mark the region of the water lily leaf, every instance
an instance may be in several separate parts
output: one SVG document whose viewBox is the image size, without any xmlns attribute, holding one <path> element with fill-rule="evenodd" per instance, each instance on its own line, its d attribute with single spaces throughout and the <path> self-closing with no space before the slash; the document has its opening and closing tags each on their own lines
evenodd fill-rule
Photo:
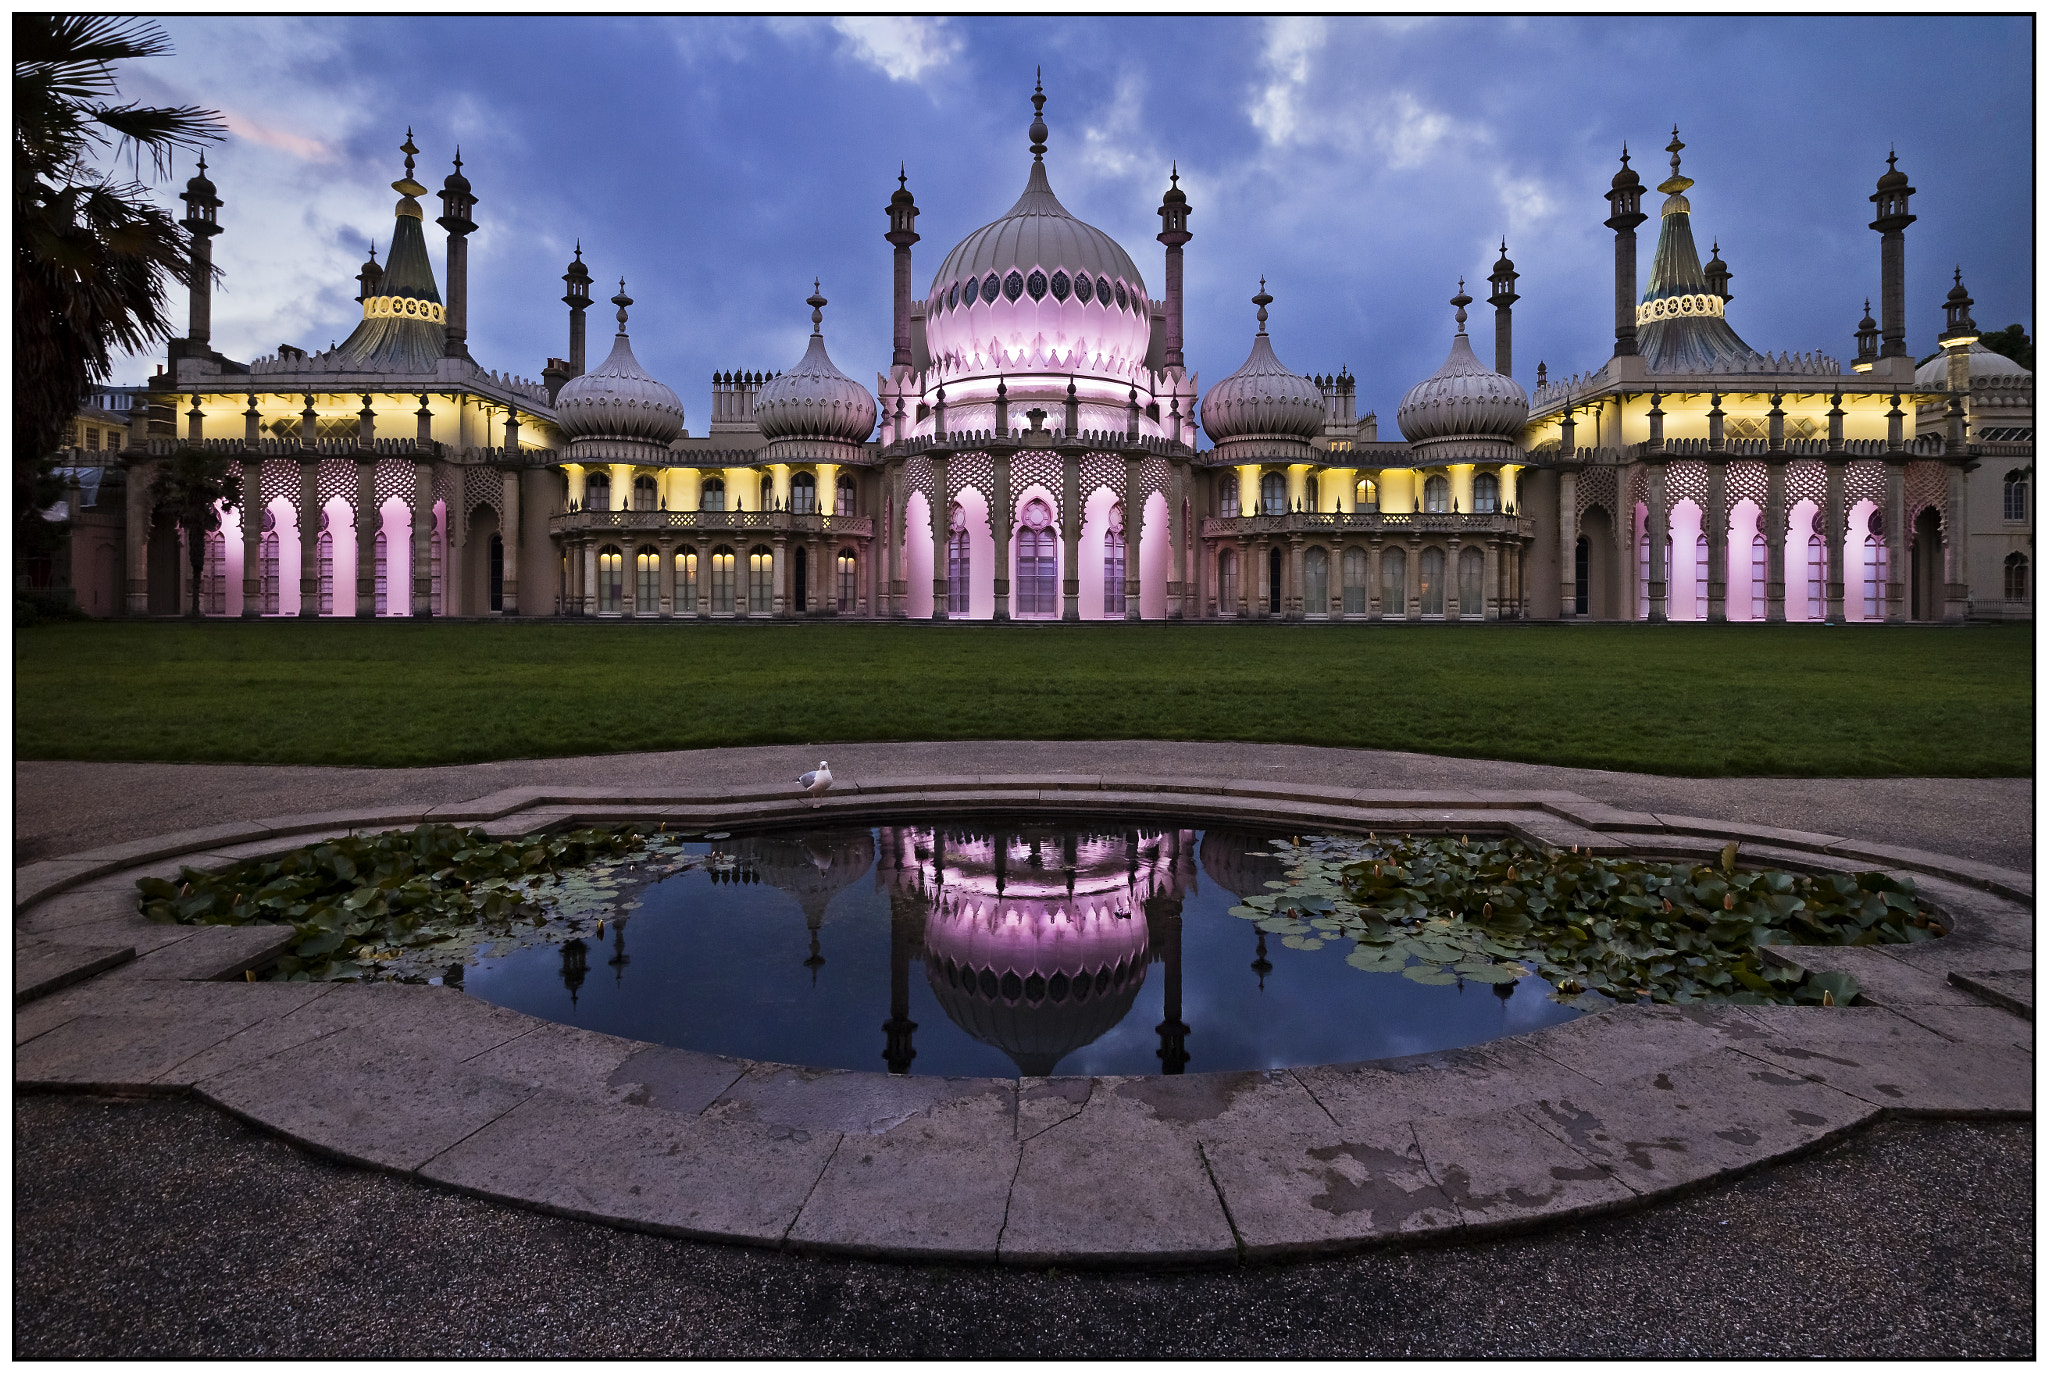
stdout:
<svg viewBox="0 0 2048 1373">
<path fill-rule="evenodd" d="M 1402 969 L 1402 975 L 1410 980 L 1427 985 L 1451 985 L 1457 980 L 1454 974 L 1443 970 L 1422 965 L 1411 965 Z"/>
<path fill-rule="evenodd" d="M 1492 984 L 1501 984 L 1514 982 L 1527 975 L 1526 971 L 1516 966 L 1499 964 L 1459 963 L 1455 970 L 1469 981 Z"/>
<path fill-rule="evenodd" d="M 1309 951 L 1322 948 L 1325 941 L 1312 936 L 1295 935 L 1289 935 L 1282 939 L 1283 946 L 1304 951 Z"/>
</svg>

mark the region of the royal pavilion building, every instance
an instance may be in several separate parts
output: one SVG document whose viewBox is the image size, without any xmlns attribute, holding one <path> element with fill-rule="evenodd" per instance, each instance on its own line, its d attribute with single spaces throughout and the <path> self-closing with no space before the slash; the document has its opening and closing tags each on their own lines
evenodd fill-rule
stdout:
<svg viewBox="0 0 2048 1373">
<path fill-rule="evenodd" d="M 625 281 L 609 299 L 617 328 L 602 362 L 587 363 L 586 313 L 606 302 L 579 250 L 564 276 L 569 342 L 532 380 L 484 367 L 470 355 L 467 250 L 478 202 L 458 156 L 440 191 L 438 275 L 409 131 L 387 255 L 360 270 L 361 322 L 337 347 L 233 361 L 210 346 L 210 270 L 197 272 L 188 328 L 146 387 L 97 392 L 80 412 L 68 453 L 70 558 L 53 576 L 93 615 L 175 615 L 191 603 L 184 535 L 147 498 L 155 468 L 194 445 L 231 459 L 242 497 L 209 540 L 198 587 L 204 613 L 220 616 L 576 616 L 656 621 L 831 617 L 879 619 L 1938 621 L 2032 618 L 2032 373 L 1979 343 L 1960 269 L 1944 307 L 1938 355 L 1918 367 L 1907 347 L 1904 241 L 1913 189 L 1893 161 L 1872 194 L 1881 260 L 1880 324 L 1865 301 L 1853 360 L 1755 349 L 1735 331 L 1728 265 L 1701 259 L 1674 129 L 1646 287 L 1637 289 L 1645 188 L 1625 152 L 1606 198 L 1615 249 L 1613 338 L 1590 371 L 1515 381 L 1511 327 L 1518 275 L 1503 246 L 1487 280 L 1494 335 L 1490 362 L 1474 348 L 1463 281 L 1448 303 L 1443 366 L 1404 389 L 1393 439 L 1356 411 L 1357 378 L 1293 373 L 1262 281 L 1244 363 L 1205 389 L 1184 361 L 1181 274 L 1192 209 L 1174 174 L 1160 204 L 1158 293 L 1123 244 L 1069 213 L 1052 190 L 1043 92 L 1036 93 L 1023 191 L 1008 211 L 952 246 L 921 289 L 912 265 L 918 208 L 903 176 L 885 208 L 894 286 L 892 353 L 869 389 L 830 356 L 824 296 L 813 288 L 809 346 L 783 370 L 717 373 L 706 433 L 691 434 L 679 395 L 636 361 Z M 182 196 L 195 262 L 209 270 L 225 207 L 202 165 Z M 642 307 L 641 328 L 676 326 Z"/>
</svg>

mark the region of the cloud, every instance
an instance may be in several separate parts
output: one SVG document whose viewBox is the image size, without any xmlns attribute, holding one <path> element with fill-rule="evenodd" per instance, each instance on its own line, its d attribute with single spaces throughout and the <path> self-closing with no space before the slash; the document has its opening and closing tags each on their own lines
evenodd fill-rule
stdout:
<svg viewBox="0 0 2048 1373">
<path fill-rule="evenodd" d="M 229 132 L 258 143 L 284 151 L 307 161 L 326 162 L 334 160 L 335 154 L 328 146 L 316 140 L 265 125 L 239 111 L 223 107 L 220 112 Z"/>
<path fill-rule="evenodd" d="M 1311 58 L 1326 44 L 1327 24 L 1320 18 L 1288 17 L 1269 21 L 1262 63 L 1268 79 L 1249 107 L 1250 120 L 1272 144 L 1282 145 L 1293 141 L 1300 125 L 1299 101 L 1307 86 Z"/>
<path fill-rule="evenodd" d="M 964 50 L 964 42 L 944 18 L 870 16 L 832 19 L 832 28 L 846 40 L 847 52 L 895 81 L 918 82 L 927 71 L 950 62 Z"/>
</svg>

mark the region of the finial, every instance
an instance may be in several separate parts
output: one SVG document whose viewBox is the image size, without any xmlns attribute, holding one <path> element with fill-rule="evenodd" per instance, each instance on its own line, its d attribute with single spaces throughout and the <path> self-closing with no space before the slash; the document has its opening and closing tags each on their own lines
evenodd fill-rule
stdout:
<svg viewBox="0 0 2048 1373">
<path fill-rule="evenodd" d="M 1888 169 L 1895 170 L 1896 160 L 1896 154 L 1895 145 L 1892 145 L 1887 155 Z"/>
<path fill-rule="evenodd" d="M 414 159 L 419 150 L 414 146 L 412 130 L 408 127 L 406 141 L 400 150 L 406 154 L 406 172 L 409 179 L 414 169 Z"/>
<path fill-rule="evenodd" d="M 899 163 L 899 190 L 907 190 L 907 163 Z"/>
<path fill-rule="evenodd" d="M 1266 307 L 1274 300 L 1266 290 L 1266 279 L 1262 276 L 1260 280 L 1260 289 L 1258 294 L 1253 297 L 1253 303 L 1257 306 L 1258 334 L 1263 335 L 1267 334 L 1266 325 L 1269 316 Z"/>
<path fill-rule="evenodd" d="M 372 238 L 369 250 L 369 258 L 370 262 L 375 263 L 376 259 L 376 250 L 374 238 Z"/>
<path fill-rule="evenodd" d="M 813 335 L 818 336 L 821 330 L 822 316 L 822 309 L 829 302 L 820 294 L 821 286 L 821 281 L 814 277 L 814 294 L 805 301 L 812 307 Z"/>
<path fill-rule="evenodd" d="M 619 284 L 619 293 L 611 298 L 613 303 L 619 307 L 616 316 L 619 326 L 618 333 L 623 336 L 626 332 L 627 314 L 627 307 L 634 303 L 625 293 L 625 279 L 621 276 Z"/>
<path fill-rule="evenodd" d="M 1042 116 L 1045 99 L 1042 89 L 1042 67 L 1038 74 L 1038 83 L 1031 99 L 1034 107 L 1034 119 L 1028 131 L 1031 140 L 1030 148 L 1034 155 L 1034 161 L 1042 162 L 1048 131 Z"/>
<path fill-rule="evenodd" d="M 1465 325 L 1467 318 L 1466 306 L 1471 302 L 1471 298 L 1466 294 L 1464 287 L 1464 280 L 1461 275 L 1459 280 L 1458 293 L 1450 301 L 1456 308 L 1457 333 L 1461 335 L 1465 334 Z"/>
<path fill-rule="evenodd" d="M 575 251 L 575 261 L 579 264 L 581 260 L 580 253 L 580 237 L 576 240 Z"/>
<path fill-rule="evenodd" d="M 458 173 L 463 165 L 458 144 L 456 145 L 453 163 L 455 169 Z"/>
<path fill-rule="evenodd" d="M 1630 155 L 1627 148 L 1626 141 L 1624 140 L 1620 159 L 1623 167 L 1627 169 L 1630 159 Z"/>
<path fill-rule="evenodd" d="M 207 166 L 203 151 L 199 154 L 198 163 L 198 171 L 203 177 Z"/>
<path fill-rule="evenodd" d="M 1171 163 L 1170 180 L 1171 185 L 1177 186 L 1177 159 Z"/>
</svg>

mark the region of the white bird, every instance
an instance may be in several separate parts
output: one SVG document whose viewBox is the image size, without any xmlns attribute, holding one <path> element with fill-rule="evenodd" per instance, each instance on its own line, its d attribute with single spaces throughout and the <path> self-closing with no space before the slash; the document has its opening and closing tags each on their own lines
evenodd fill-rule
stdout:
<svg viewBox="0 0 2048 1373">
<path fill-rule="evenodd" d="M 820 795 L 831 787 L 833 780 L 829 765 L 822 759 L 817 769 L 802 775 L 796 780 L 807 796 L 815 797 Z"/>
</svg>

